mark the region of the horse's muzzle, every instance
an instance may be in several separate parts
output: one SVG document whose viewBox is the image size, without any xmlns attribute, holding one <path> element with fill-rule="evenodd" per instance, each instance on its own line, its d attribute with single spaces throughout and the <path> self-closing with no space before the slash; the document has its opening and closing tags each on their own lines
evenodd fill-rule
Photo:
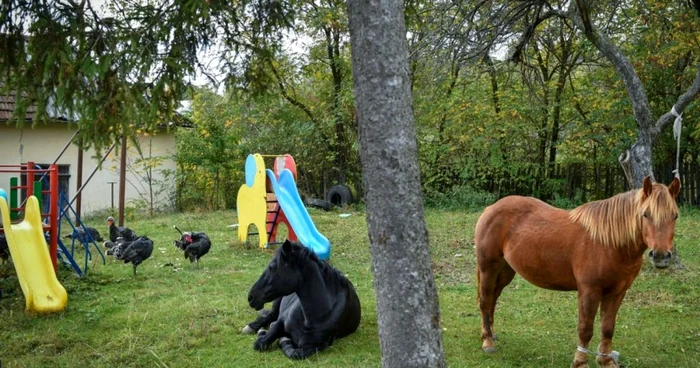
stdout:
<svg viewBox="0 0 700 368">
<path fill-rule="evenodd" d="M 264 305 L 263 299 L 254 297 L 253 295 L 249 293 L 248 298 L 248 302 L 250 307 L 254 308 L 257 311 L 263 309 Z"/>
<path fill-rule="evenodd" d="M 650 250 L 648 255 L 654 267 L 661 269 L 668 268 L 670 264 L 673 254 L 669 251 L 662 251 Z"/>
</svg>

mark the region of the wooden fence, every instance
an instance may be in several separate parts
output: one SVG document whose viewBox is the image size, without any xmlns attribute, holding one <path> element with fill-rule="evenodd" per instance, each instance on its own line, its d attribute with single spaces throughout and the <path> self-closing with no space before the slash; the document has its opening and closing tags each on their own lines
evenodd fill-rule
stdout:
<svg viewBox="0 0 700 368">
<path fill-rule="evenodd" d="M 619 164 L 597 164 L 573 163 L 553 167 L 544 179 L 534 167 L 519 170 L 513 175 L 504 174 L 501 178 L 492 180 L 483 189 L 497 194 L 501 197 L 512 194 L 534 196 L 544 199 L 552 199 L 555 193 L 559 196 L 581 203 L 593 200 L 608 198 L 618 193 L 629 190 L 626 178 Z M 681 192 L 678 203 L 700 207 L 700 163 L 685 163 L 681 169 Z M 673 179 L 675 164 L 655 165 L 654 172 L 657 181 L 668 185 Z"/>
</svg>

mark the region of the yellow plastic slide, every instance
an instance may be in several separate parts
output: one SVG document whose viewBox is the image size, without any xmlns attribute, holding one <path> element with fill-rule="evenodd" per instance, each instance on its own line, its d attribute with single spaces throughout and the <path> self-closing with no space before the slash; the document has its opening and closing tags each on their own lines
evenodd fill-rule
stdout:
<svg viewBox="0 0 700 368">
<path fill-rule="evenodd" d="M 0 209 L 3 224 L 12 259 L 21 287 L 26 299 L 26 310 L 38 313 L 47 313 L 63 311 L 67 304 L 67 293 L 56 277 L 49 254 L 47 243 L 44 236 L 39 205 L 36 197 L 32 196 L 27 201 L 24 221 L 16 225 L 11 225 L 8 205 L 6 199 L 0 196 Z"/>
</svg>

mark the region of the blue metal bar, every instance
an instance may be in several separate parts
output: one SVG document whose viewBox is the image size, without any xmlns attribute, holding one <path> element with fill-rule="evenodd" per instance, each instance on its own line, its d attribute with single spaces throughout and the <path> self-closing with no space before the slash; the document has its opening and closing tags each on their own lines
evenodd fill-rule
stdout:
<svg viewBox="0 0 700 368">
<path fill-rule="evenodd" d="M 106 264 L 106 259 L 104 255 L 97 244 L 96 240 L 92 238 L 92 236 L 89 232 L 85 231 L 86 235 L 85 239 L 79 239 L 85 248 L 86 254 L 86 266 L 87 264 L 87 260 L 92 258 L 92 255 L 90 251 L 90 244 L 92 243 L 95 248 L 103 259 L 103 264 Z M 70 204 L 65 206 L 61 205 L 63 209 L 63 215 L 65 215 L 65 212 L 68 208 L 73 215 L 76 219 L 76 225 L 85 229 L 86 228 L 82 220 L 77 217 L 77 214 Z M 73 228 L 75 234 L 75 227 L 71 221 L 69 216 L 65 216 L 68 222 Z M 61 195 L 61 199 L 64 203 L 64 204 L 68 202 L 68 200 L 62 192 Z"/>
<path fill-rule="evenodd" d="M 71 254 L 68 253 L 68 251 L 60 239 L 58 241 L 58 246 L 60 250 L 59 254 L 62 254 L 62 260 L 64 263 L 68 263 L 76 272 L 80 277 L 84 276 L 85 275 L 78 265 L 77 264 Z M 67 260 L 63 260 L 64 256 Z"/>
</svg>

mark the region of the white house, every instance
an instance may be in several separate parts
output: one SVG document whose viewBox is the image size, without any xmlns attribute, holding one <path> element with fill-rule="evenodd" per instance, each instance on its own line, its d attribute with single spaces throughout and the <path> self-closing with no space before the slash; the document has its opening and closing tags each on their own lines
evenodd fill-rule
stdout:
<svg viewBox="0 0 700 368">
<path fill-rule="evenodd" d="M 174 204 L 175 180 L 174 176 L 176 165 L 173 159 L 176 149 L 174 130 L 162 129 L 152 135 L 140 135 L 137 140 L 141 148 L 140 153 L 132 143 L 128 141 L 125 202 L 127 206 L 137 206 L 147 209 L 152 205 L 154 209 L 162 209 L 171 208 Z M 61 151 L 71 139 L 78 128 L 64 117 L 56 116 L 53 123 L 31 127 L 31 123 L 25 124 L 23 128 L 17 128 L 14 123 L 7 123 L 11 117 L 14 107 L 13 96 L 0 96 L 0 164 L 15 165 L 31 162 L 44 166 L 53 163 Z M 107 148 L 99 154 L 92 148 L 83 152 L 83 164 L 82 179 L 85 186 L 82 192 L 82 216 L 92 212 L 118 206 L 120 156 L 118 152 L 120 146 L 118 142 L 99 169 L 101 155 L 105 155 Z M 57 162 L 59 166 L 59 188 L 70 201 L 77 192 L 78 159 L 79 147 L 72 143 Z M 15 174 L 0 173 L 0 187 L 9 191 L 10 177 L 19 175 Z M 95 169 L 95 173 L 90 182 L 86 181 Z M 150 181 L 148 170 L 150 165 Z"/>
</svg>

